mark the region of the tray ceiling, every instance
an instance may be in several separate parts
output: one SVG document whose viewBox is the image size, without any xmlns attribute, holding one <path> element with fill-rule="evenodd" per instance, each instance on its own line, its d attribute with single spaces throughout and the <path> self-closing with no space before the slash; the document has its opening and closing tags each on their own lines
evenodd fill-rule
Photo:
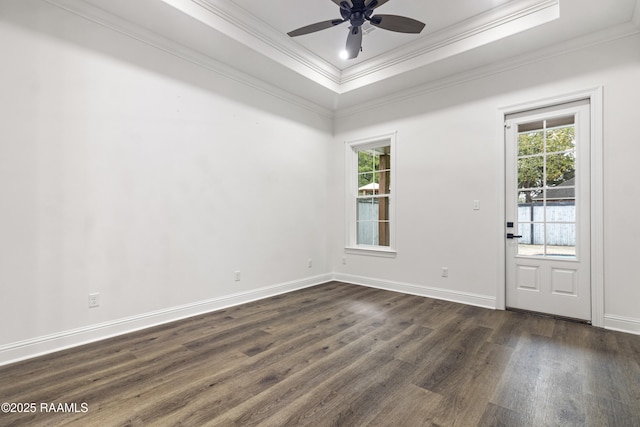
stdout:
<svg viewBox="0 0 640 427">
<path fill-rule="evenodd" d="M 180 50 L 193 61 L 207 62 L 229 74 L 243 75 L 284 91 L 329 111 L 357 108 L 360 104 L 405 93 L 415 87 L 539 51 L 574 44 L 580 39 L 593 44 L 594 39 L 638 32 L 640 25 L 640 0 L 392 0 L 377 9 L 376 13 L 404 15 L 425 22 L 427 27 L 418 35 L 394 33 L 373 27 L 364 33 L 362 53 L 355 60 L 341 60 L 338 55 L 346 40 L 349 23 L 311 34 L 290 39 L 285 33 L 302 26 L 339 17 L 338 7 L 330 0 L 135 0 L 46 0 L 54 4 L 132 36 L 168 50 Z"/>
</svg>

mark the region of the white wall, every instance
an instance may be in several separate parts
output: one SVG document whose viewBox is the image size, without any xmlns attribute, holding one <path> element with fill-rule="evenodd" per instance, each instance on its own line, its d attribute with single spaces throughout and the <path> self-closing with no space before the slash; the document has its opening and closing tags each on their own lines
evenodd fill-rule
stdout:
<svg viewBox="0 0 640 427">
<path fill-rule="evenodd" d="M 3 51 L 0 72 L 0 275 L 0 362 L 213 308 L 327 280 L 326 207 L 327 142 L 331 139 L 332 120 L 180 59 L 40 1 L 0 1 L 0 42 Z M 88 309 L 88 293 L 100 292 L 100 307 Z M 234 281 L 234 270 L 241 270 L 241 282 Z"/>
<path fill-rule="evenodd" d="M 529 64 L 440 89 L 425 89 L 404 100 L 336 119 L 333 149 L 334 178 L 332 185 L 333 220 L 338 226 L 332 237 L 332 262 L 338 278 L 421 294 L 438 296 L 479 305 L 495 305 L 497 294 L 496 284 L 503 276 L 499 256 L 505 230 L 500 222 L 503 199 L 501 178 L 503 141 L 496 122 L 499 108 L 602 86 L 604 90 L 604 146 L 605 326 L 640 332 L 640 272 L 636 267 L 638 252 L 635 236 L 640 236 L 640 223 L 635 214 L 640 204 L 639 173 L 640 144 L 635 125 L 640 119 L 640 36 L 636 35 Z M 396 204 L 398 223 L 397 239 L 398 253 L 395 260 L 344 254 L 344 141 L 393 132 L 398 131 Z M 440 268 L 449 267 L 449 278 L 440 278 Z M 480 200 L 481 210 L 472 211 L 472 200 Z"/>
</svg>

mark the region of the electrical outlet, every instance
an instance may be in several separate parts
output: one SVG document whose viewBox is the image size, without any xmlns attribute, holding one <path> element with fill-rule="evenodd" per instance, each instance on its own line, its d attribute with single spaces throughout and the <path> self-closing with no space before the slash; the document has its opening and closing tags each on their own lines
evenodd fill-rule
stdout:
<svg viewBox="0 0 640 427">
<path fill-rule="evenodd" d="M 89 308 L 94 308 L 99 306 L 99 293 L 93 293 L 89 294 Z"/>
<path fill-rule="evenodd" d="M 234 272 L 235 276 L 235 281 L 240 281 L 241 279 L 241 273 L 240 271 L 236 271 Z"/>
<path fill-rule="evenodd" d="M 347 264 L 347 260 L 346 257 L 343 257 L 342 260 L 342 264 L 345 265 Z"/>
<path fill-rule="evenodd" d="M 447 276 L 448 278 L 448 267 L 442 267 L 441 276 L 446 278 Z"/>
<path fill-rule="evenodd" d="M 310 257 L 308 260 L 308 268 L 312 268 L 312 260 Z"/>
</svg>

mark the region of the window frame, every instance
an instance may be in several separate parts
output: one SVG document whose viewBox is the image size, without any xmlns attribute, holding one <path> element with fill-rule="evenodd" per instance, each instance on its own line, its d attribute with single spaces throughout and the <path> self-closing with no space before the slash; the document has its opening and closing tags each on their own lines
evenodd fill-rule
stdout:
<svg viewBox="0 0 640 427">
<path fill-rule="evenodd" d="M 346 235 L 345 252 L 350 253 L 389 257 L 395 257 L 397 253 L 396 238 L 396 198 L 395 193 L 397 189 L 396 184 L 396 150 L 397 132 L 350 141 L 345 141 L 346 187 Z M 388 201 L 389 205 L 389 246 L 357 244 L 357 219 L 358 181 L 358 152 L 360 151 L 389 146 L 390 155 L 389 166 L 390 172 Z"/>
</svg>

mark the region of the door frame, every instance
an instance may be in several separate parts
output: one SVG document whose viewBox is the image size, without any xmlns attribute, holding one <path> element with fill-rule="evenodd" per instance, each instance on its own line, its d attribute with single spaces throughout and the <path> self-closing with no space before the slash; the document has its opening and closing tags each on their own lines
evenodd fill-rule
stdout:
<svg viewBox="0 0 640 427">
<path fill-rule="evenodd" d="M 590 149 L 591 153 L 590 166 L 590 176 L 591 191 L 590 198 L 591 220 L 590 228 L 591 236 L 590 250 L 591 296 L 591 322 L 593 326 L 604 327 L 604 212 L 603 140 L 603 86 L 597 87 L 536 100 L 524 102 L 498 108 L 497 115 L 497 130 L 498 140 L 502 141 L 502 147 L 499 151 L 501 167 L 499 173 L 500 182 L 498 199 L 500 203 L 499 242 L 498 280 L 496 294 L 496 309 L 506 310 L 506 168 L 506 146 L 505 119 L 507 115 L 586 99 L 590 100 Z"/>
</svg>

